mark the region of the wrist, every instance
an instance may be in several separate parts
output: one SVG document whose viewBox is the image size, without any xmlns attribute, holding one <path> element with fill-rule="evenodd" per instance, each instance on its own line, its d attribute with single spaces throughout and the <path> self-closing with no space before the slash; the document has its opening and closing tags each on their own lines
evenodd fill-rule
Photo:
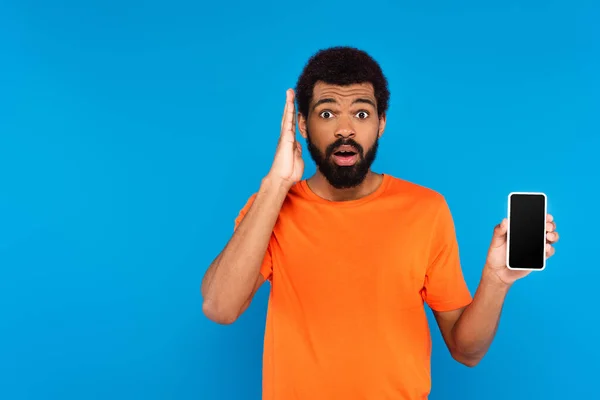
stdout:
<svg viewBox="0 0 600 400">
<path fill-rule="evenodd" d="M 262 179 L 261 184 L 259 189 L 259 193 L 267 194 L 267 193 L 285 197 L 290 189 L 292 185 L 288 182 L 280 178 L 278 178 L 268 175 Z"/>
<path fill-rule="evenodd" d="M 502 279 L 497 272 L 497 271 L 486 264 L 483 270 L 482 277 L 482 283 L 500 290 L 507 291 L 512 285 L 512 283 L 507 282 Z"/>
</svg>

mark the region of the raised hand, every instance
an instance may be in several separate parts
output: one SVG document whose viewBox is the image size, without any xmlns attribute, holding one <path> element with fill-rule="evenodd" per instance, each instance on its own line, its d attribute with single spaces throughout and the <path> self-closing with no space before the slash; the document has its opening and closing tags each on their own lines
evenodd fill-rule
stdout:
<svg viewBox="0 0 600 400">
<path fill-rule="evenodd" d="M 301 179 L 304 171 L 304 163 L 302 157 L 302 151 L 300 143 L 296 141 L 295 128 L 296 123 L 295 116 L 294 92 L 291 88 L 286 91 L 286 101 L 281 124 L 281 130 L 278 144 L 274 160 L 268 175 L 275 180 L 289 188 Z"/>
<path fill-rule="evenodd" d="M 506 284 L 510 285 L 516 281 L 528 275 L 532 271 L 524 270 L 509 270 L 506 264 L 506 254 L 507 236 L 508 220 L 505 218 L 500 224 L 495 227 L 486 262 L 486 267 L 493 271 L 498 278 Z M 558 241 L 559 235 L 556 229 L 556 224 L 552 215 L 548 214 L 546 220 L 546 258 L 553 256 L 555 252 L 554 244 Z"/>
</svg>

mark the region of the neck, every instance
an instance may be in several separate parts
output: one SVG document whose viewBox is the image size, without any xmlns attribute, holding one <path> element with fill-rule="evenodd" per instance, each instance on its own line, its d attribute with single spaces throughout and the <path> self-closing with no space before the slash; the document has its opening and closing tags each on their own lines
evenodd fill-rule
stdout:
<svg viewBox="0 0 600 400">
<path fill-rule="evenodd" d="M 321 173 L 317 168 L 317 171 L 314 175 L 307 179 L 307 183 L 312 191 L 318 196 L 330 201 L 347 201 L 356 200 L 366 196 L 374 192 L 382 182 L 383 176 L 370 170 L 361 184 L 353 188 L 339 189 L 333 187 Z"/>
</svg>

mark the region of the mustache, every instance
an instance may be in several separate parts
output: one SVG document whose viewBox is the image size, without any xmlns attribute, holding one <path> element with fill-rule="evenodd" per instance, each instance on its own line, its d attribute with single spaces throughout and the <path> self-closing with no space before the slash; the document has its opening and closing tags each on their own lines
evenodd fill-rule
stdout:
<svg viewBox="0 0 600 400">
<path fill-rule="evenodd" d="M 362 159 L 364 155 L 364 150 L 362 146 L 351 138 L 339 138 L 334 142 L 329 145 L 326 149 L 326 156 L 327 158 L 331 156 L 335 150 L 337 148 L 343 145 L 348 145 L 354 147 Z"/>
</svg>

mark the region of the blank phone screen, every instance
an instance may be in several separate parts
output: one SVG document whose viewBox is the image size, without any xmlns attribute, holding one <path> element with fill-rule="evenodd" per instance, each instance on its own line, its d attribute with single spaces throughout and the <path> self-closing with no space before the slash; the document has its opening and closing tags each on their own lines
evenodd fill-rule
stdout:
<svg viewBox="0 0 600 400">
<path fill-rule="evenodd" d="M 545 197 L 540 194 L 514 194 L 510 195 L 509 216 L 510 225 L 509 230 L 509 239 L 508 248 L 509 258 L 508 263 L 511 268 L 532 269 L 543 269 L 545 261 L 546 225 L 546 210 Z"/>
</svg>

